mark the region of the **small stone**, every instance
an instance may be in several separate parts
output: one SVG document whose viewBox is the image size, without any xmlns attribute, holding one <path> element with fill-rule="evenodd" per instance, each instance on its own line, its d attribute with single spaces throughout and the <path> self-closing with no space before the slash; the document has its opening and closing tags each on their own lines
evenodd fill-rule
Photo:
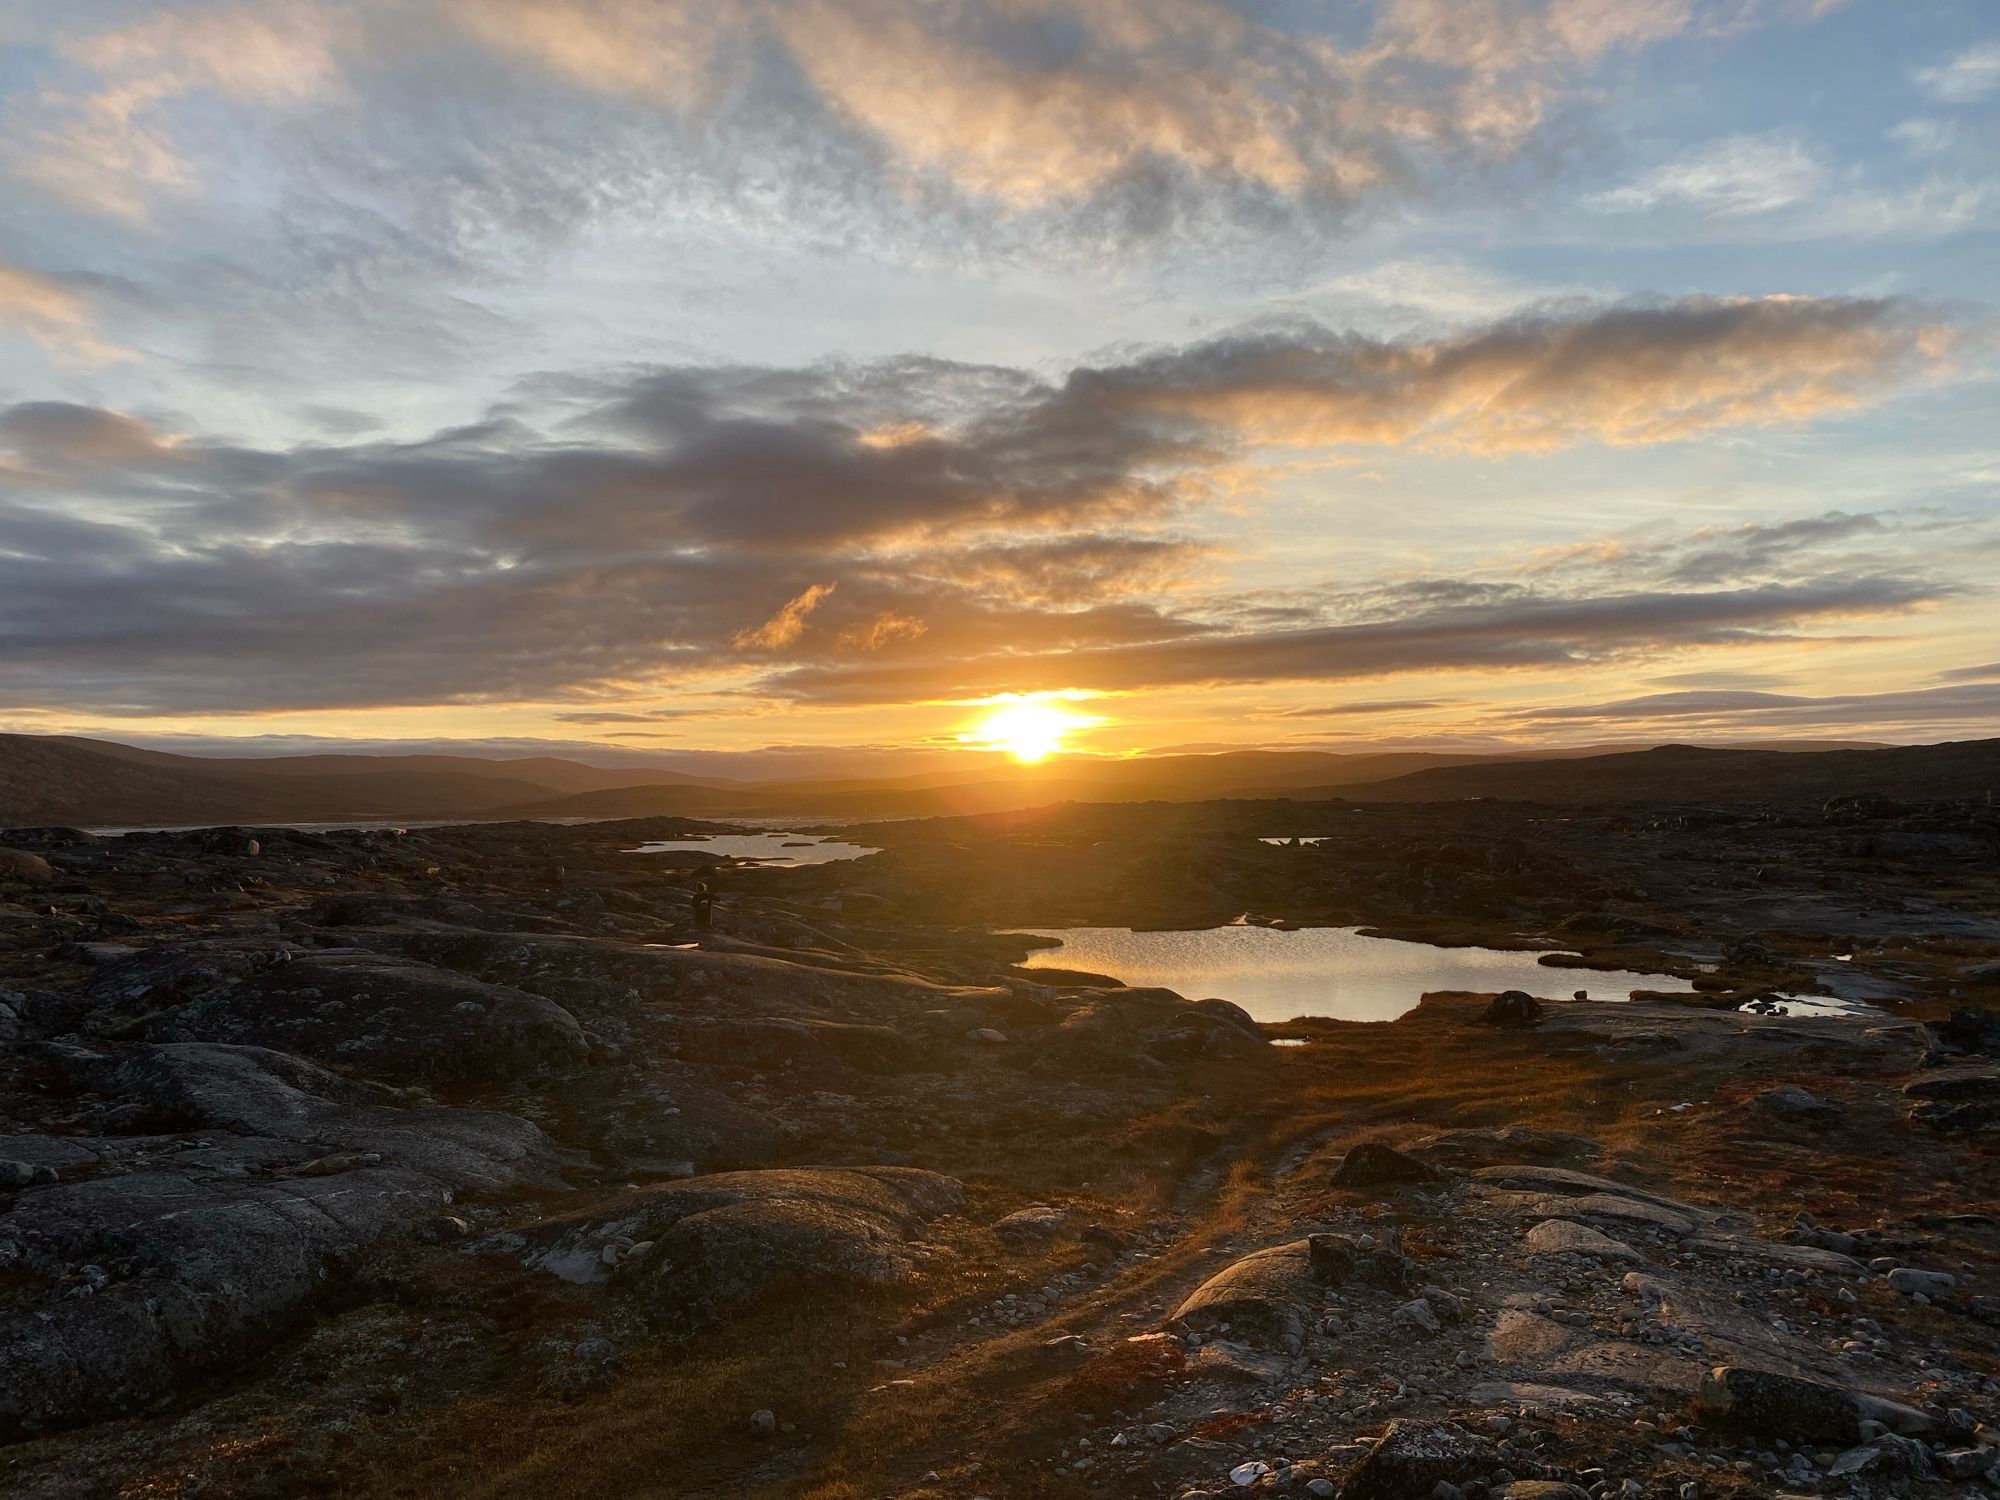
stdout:
<svg viewBox="0 0 2000 1500">
<path fill-rule="evenodd" d="M 1845 1112 L 1843 1107 L 1836 1102 L 1819 1098 L 1796 1084 L 1786 1084 L 1766 1091 L 1757 1096 L 1757 1101 L 1765 1110 L 1781 1119 L 1799 1123 L 1822 1122 L 1836 1118 Z"/>
</svg>

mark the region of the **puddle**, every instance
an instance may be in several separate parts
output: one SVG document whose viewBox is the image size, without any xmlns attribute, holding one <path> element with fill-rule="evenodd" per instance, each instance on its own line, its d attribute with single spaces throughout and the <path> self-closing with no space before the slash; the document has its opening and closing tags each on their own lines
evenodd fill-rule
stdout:
<svg viewBox="0 0 2000 1500">
<path fill-rule="evenodd" d="M 813 865 L 855 859 L 881 851 L 828 836 L 803 835 L 787 831 L 650 841 L 625 852 L 639 854 L 652 854 L 687 851 L 741 859 L 753 859 L 776 865 Z"/>
<path fill-rule="evenodd" d="M 1780 994 L 1770 997 L 1776 1003 L 1770 1007 L 1752 1003 L 1741 1008 L 1745 1014 L 1769 1015 L 1786 1014 L 1798 1016 L 1854 1018 L 1885 1018 L 1888 1013 L 1875 1006 L 1859 1000 L 1816 995 L 1791 995 Z"/>
<path fill-rule="evenodd" d="M 1035 935 L 1059 939 L 1063 946 L 1036 951 L 1023 961 L 1025 967 L 1063 967 L 1106 974 L 1134 986 L 1163 986 L 1191 998 L 1219 997 L 1238 1004 L 1258 1021 L 1273 1022 L 1308 1016 L 1357 1021 L 1388 1021 L 1411 1011 L 1425 992 L 1448 990 L 1487 992 L 1518 989 L 1548 1000 L 1567 1000 L 1579 989 L 1596 999 L 1626 1001 L 1634 989 L 1689 994 L 1690 985 L 1668 976 L 1540 966 L 1537 952 L 1445 947 L 1367 936 L 1352 928 L 1306 928 L 1290 931 L 1241 924 L 1197 931 L 1137 932 L 1123 928 L 1033 929 Z"/>
</svg>

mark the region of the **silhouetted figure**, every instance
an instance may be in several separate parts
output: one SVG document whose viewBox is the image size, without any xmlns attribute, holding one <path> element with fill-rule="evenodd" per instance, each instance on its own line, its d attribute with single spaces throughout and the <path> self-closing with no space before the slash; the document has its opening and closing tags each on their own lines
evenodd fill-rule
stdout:
<svg viewBox="0 0 2000 1500">
<path fill-rule="evenodd" d="M 715 897 L 706 881 L 700 881 L 694 886 L 692 900 L 693 911 L 696 927 L 699 932 L 706 933 L 711 930 Z"/>
</svg>

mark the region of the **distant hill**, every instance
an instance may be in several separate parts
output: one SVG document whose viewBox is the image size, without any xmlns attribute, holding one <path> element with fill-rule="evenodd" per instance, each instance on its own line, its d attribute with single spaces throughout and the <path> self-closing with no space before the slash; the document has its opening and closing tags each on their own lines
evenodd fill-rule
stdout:
<svg viewBox="0 0 2000 1500">
<path fill-rule="evenodd" d="M 2000 738 L 1933 745 L 1800 752 L 1765 749 L 1726 749 L 1679 745 L 1560 761 L 1519 761 L 1427 769 L 1357 788 L 1327 787 L 1326 793 L 1373 801 L 1437 801 L 1477 797 L 1573 804 L 1637 801 L 1709 803 L 1760 801 L 1784 803 L 1820 802 L 1836 796 L 1878 793 L 1900 799 L 1975 798 L 2000 794 Z"/>
<path fill-rule="evenodd" d="M 153 825 L 480 817 L 586 788 L 656 779 L 680 783 L 693 778 L 649 768 L 607 769 L 549 758 L 483 759 L 478 757 L 329 755 L 249 758 L 191 757 L 82 738 L 0 735 L 0 827 L 44 824 Z"/>
<path fill-rule="evenodd" d="M 1555 802 L 1816 800 L 1846 792 L 1880 790 L 1899 796 L 1977 796 L 2000 784 L 2000 740 L 1924 747 L 1854 749 L 1669 747 L 1531 752 L 1507 756 L 1402 752 L 1246 751 L 1062 762 L 1034 767 L 984 760 L 957 774 L 933 772 L 897 778 L 733 782 L 647 767 L 607 768 L 547 757 L 310 755 L 244 758 L 186 756 L 82 738 L 0 735 L 0 827 L 44 824 L 133 825 L 553 817 L 894 818 L 1000 812 L 1064 801 L 1191 801 L 1224 798 L 1443 800 L 1482 796 Z"/>
</svg>

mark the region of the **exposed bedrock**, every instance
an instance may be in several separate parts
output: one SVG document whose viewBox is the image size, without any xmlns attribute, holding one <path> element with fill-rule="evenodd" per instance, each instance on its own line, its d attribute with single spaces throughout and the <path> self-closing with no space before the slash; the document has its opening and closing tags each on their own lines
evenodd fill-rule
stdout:
<svg viewBox="0 0 2000 1500">
<path fill-rule="evenodd" d="M 519 1118 L 487 1111 L 396 1108 L 385 1091 L 341 1079 L 310 1063 L 260 1048 L 200 1043 L 140 1047 L 117 1059 L 74 1059 L 85 1083 L 141 1106 L 150 1132 L 139 1136 L 11 1138 L 10 1153 L 37 1151 L 64 1161 L 67 1179 L 18 1192 L 0 1213 L 0 1262 L 13 1271 L 0 1311 L 0 1436 L 8 1437 L 144 1404 L 190 1374 L 215 1369 L 258 1349 L 321 1299 L 358 1252 L 398 1227 L 437 1213 L 461 1192 L 554 1182 L 561 1157 L 537 1128 Z"/>
</svg>

